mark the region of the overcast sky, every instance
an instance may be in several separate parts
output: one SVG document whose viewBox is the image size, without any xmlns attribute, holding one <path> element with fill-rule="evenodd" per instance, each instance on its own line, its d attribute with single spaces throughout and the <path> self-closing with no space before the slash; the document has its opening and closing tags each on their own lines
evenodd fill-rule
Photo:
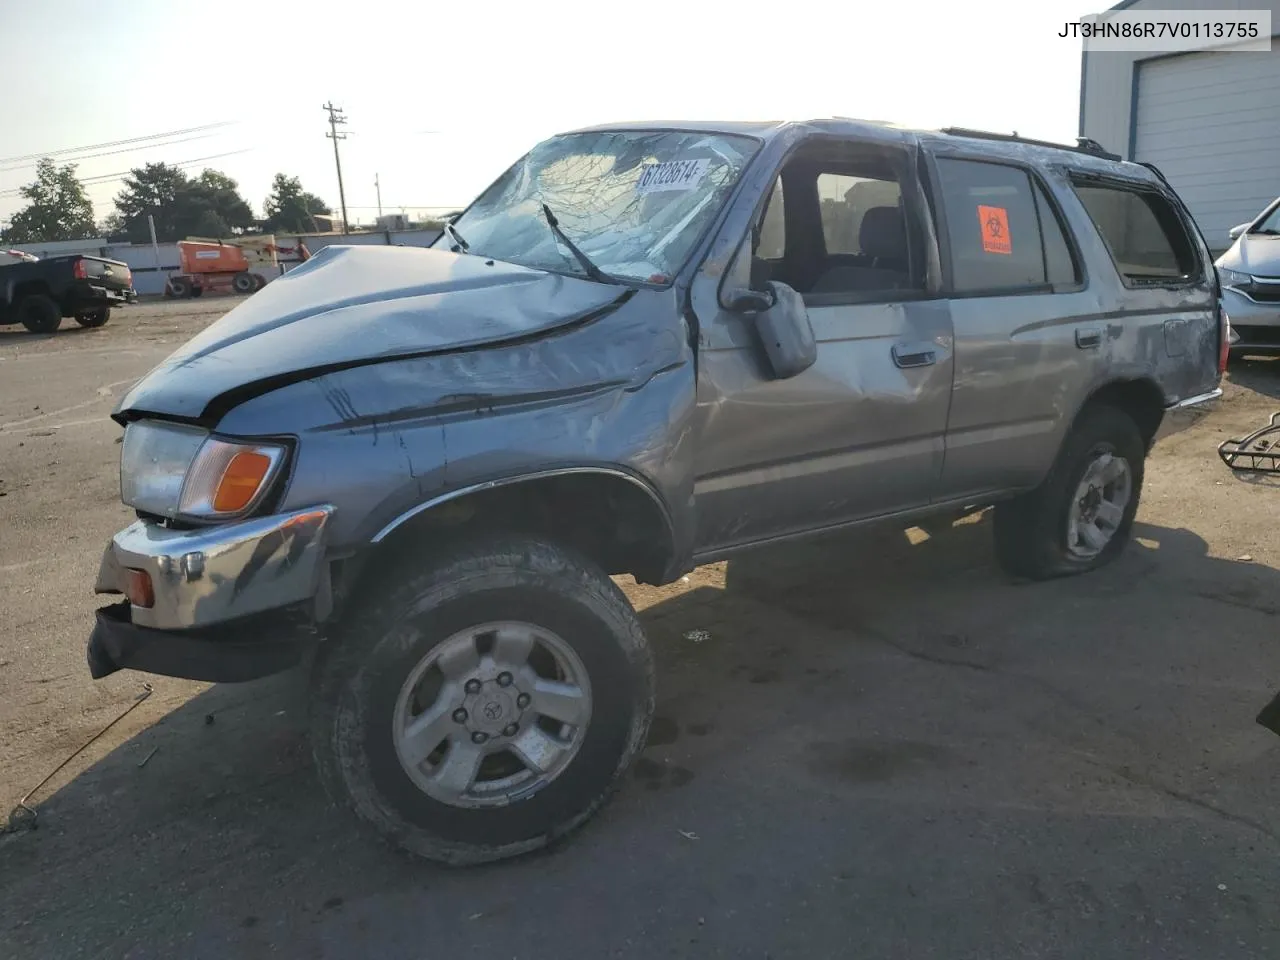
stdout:
<svg viewBox="0 0 1280 960">
<path fill-rule="evenodd" d="M 1064 22 L 1101 9 L 1075 0 L 971 0 L 967 3 L 861 2 L 661 0 L 625 3 L 575 0 L 490 0 L 467 5 L 439 0 L 361 0 L 330 4 L 232 0 L 198 4 L 173 0 L 0 0 L 0 223 L 21 207 L 9 193 L 31 179 L 35 162 L 9 159 L 233 121 L 181 144 L 173 137 L 127 152 L 77 160 L 81 177 L 108 176 L 150 161 L 178 162 L 215 157 L 187 168 L 194 173 L 207 165 L 230 174 L 258 213 L 275 171 L 290 173 L 337 209 L 338 192 L 323 103 L 332 99 L 350 118 L 341 154 L 351 219 L 373 220 L 375 174 L 380 175 L 384 209 L 462 206 L 538 139 L 574 127 L 610 121 L 666 118 L 781 119 L 839 115 L 925 126 L 963 125 L 1068 141 L 1077 133 L 1080 41 L 1057 37 Z M 118 180 L 87 185 L 99 219 L 110 214 Z"/>
</svg>

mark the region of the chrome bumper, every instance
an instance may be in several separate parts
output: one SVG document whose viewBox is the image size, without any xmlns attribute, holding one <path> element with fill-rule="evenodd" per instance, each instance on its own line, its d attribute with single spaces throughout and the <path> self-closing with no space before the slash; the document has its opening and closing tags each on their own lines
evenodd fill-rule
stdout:
<svg viewBox="0 0 1280 960">
<path fill-rule="evenodd" d="M 1166 406 L 1166 410 L 1171 410 L 1187 408 L 1215 400 L 1219 398 L 1224 394 L 1222 388 L 1216 388 L 1211 391 L 1181 400 Z"/>
<path fill-rule="evenodd" d="M 125 593 L 129 568 L 149 574 L 155 599 L 150 607 L 131 606 L 132 622 L 137 626 L 163 630 L 198 628 L 298 603 L 321 594 L 327 597 L 327 569 L 324 562 L 325 530 L 334 508 L 325 505 L 216 527 L 177 531 L 140 520 L 116 534 L 103 555 L 95 593 Z"/>
</svg>

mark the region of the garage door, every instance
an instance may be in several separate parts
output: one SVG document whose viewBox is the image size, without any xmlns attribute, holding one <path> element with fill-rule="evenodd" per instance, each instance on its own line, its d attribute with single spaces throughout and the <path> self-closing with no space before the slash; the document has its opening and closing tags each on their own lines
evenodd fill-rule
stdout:
<svg viewBox="0 0 1280 960">
<path fill-rule="evenodd" d="M 1231 243 L 1226 234 L 1231 226 L 1251 219 L 1280 193 L 1280 45 L 1271 52 L 1187 54 L 1139 63 L 1134 158 L 1156 164 L 1187 203 L 1214 251 L 1223 250 Z"/>
</svg>

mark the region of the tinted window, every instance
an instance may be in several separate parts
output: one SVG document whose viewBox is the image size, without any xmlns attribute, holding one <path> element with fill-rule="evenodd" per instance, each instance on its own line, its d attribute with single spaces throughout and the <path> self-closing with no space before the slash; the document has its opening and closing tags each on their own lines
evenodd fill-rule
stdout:
<svg viewBox="0 0 1280 960">
<path fill-rule="evenodd" d="M 1122 276 L 1133 281 L 1159 281 L 1192 277 L 1199 272 L 1197 259 L 1186 231 L 1172 205 L 1162 196 L 1154 191 L 1111 185 L 1075 183 L 1076 192 L 1104 240 Z"/>
<path fill-rule="evenodd" d="M 1024 170 L 1000 164 L 942 159 L 938 163 L 950 243 L 954 288 L 960 292 L 1043 286 L 1046 282 L 1046 267 L 1033 184 Z"/>
<path fill-rule="evenodd" d="M 816 177 L 825 250 L 830 255 L 842 254 L 859 255 L 870 253 L 863 246 L 861 234 L 865 212 L 872 207 L 899 208 L 901 201 L 901 188 L 896 181 L 823 172 Z"/>
<path fill-rule="evenodd" d="M 1056 286 L 1075 286 L 1082 280 L 1066 236 L 1063 224 L 1041 186 L 1033 182 L 1037 210 L 1043 239 L 1047 281 Z"/>
</svg>

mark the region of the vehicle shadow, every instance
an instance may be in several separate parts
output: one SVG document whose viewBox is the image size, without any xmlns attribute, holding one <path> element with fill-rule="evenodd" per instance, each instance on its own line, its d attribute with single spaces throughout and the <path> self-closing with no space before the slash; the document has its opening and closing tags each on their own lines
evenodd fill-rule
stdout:
<svg viewBox="0 0 1280 960">
<path fill-rule="evenodd" d="M 1254 392 L 1280 400 L 1280 357 L 1263 357 L 1241 356 L 1231 358 L 1228 369 L 1227 377 L 1230 382 Z"/>
<path fill-rule="evenodd" d="M 616 803 L 574 841 L 548 854 L 475 870 L 453 871 L 410 861 L 365 838 L 321 794 L 306 740 L 306 678 L 303 669 L 249 684 L 212 687 L 145 729 L 40 803 L 39 829 L 0 837 L 0 944 L 12 940 L 14 957 L 81 956 L 404 956 L 405 939 L 432 918 L 441 956 L 467 943 L 468 919 L 496 912 L 514 929 L 544 928 L 565 919 L 526 894 L 541 880 L 589 899 L 601 880 L 591 865 L 622 850 L 654 850 L 653 861 L 628 859 L 626 869 L 664 879 L 665 844 L 693 844 L 681 818 L 737 800 L 753 781 L 733 772 L 744 763 L 781 763 L 787 776 L 806 777 L 811 757 L 753 757 L 742 746 L 761 742 L 782 717 L 829 740 L 843 726 L 820 712 L 847 687 L 879 676 L 899 685 L 892 699 L 924 713 L 937 691 L 915 671 L 962 668 L 960 675 L 1025 687 L 1025 661 L 1044 657 L 1047 676 L 1062 667 L 1122 673 L 1128 669 L 1219 670 L 1204 664 L 1240 653 L 1234 668 L 1267 678 L 1265 651 L 1251 649 L 1255 618 L 1280 614 L 1280 573 L 1266 566 L 1211 558 L 1204 540 L 1188 530 L 1138 525 L 1137 540 L 1108 572 L 1045 584 L 1013 585 L 993 566 L 988 518 L 980 513 L 931 531 L 883 529 L 833 535 L 761 551 L 729 561 L 725 588 L 672 586 L 640 613 L 659 660 L 659 705 L 648 748 Z M 836 764 L 840 790 L 879 784 L 899 762 L 874 753 L 871 765 Z M 1083 723 L 1072 742 L 1096 755 L 1129 749 Z M 725 854 L 724 877 L 759 871 L 758 855 L 748 846 Z M 891 744 L 908 732 L 912 722 L 885 708 L 877 735 Z M 967 711 L 1001 710 L 999 695 L 981 708 L 945 702 L 937 707 L 960 729 Z M 1238 704 L 1232 721 L 1245 728 L 1268 697 L 1261 689 Z M 1115 618 L 1113 633 L 1081 632 L 1071 624 L 1098 614 Z M 1063 697 L 1053 721 L 1065 727 L 1079 704 Z M 1152 734 L 1178 763 L 1179 733 Z M 792 817 L 817 817 L 797 789 Z M 511 944 L 497 943 L 489 955 L 512 955 Z M 1023 623 L 1024 631 L 998 634 L 1011 623 Z M 1200 631 L 1218 625 L 1209 645 Z"/>
<path fill-rule="evenodd" d="M 106 327 L 87 328 L 68 320 L 58 330 L 51 333 L 33 333 L 27 330 L 20 325 L 0 326 L 0 342 L 7 338 L 12 341 L 27 342 L 36 342 L 71 336 L 89 335 L 102 331 Z"/>
</svg>

